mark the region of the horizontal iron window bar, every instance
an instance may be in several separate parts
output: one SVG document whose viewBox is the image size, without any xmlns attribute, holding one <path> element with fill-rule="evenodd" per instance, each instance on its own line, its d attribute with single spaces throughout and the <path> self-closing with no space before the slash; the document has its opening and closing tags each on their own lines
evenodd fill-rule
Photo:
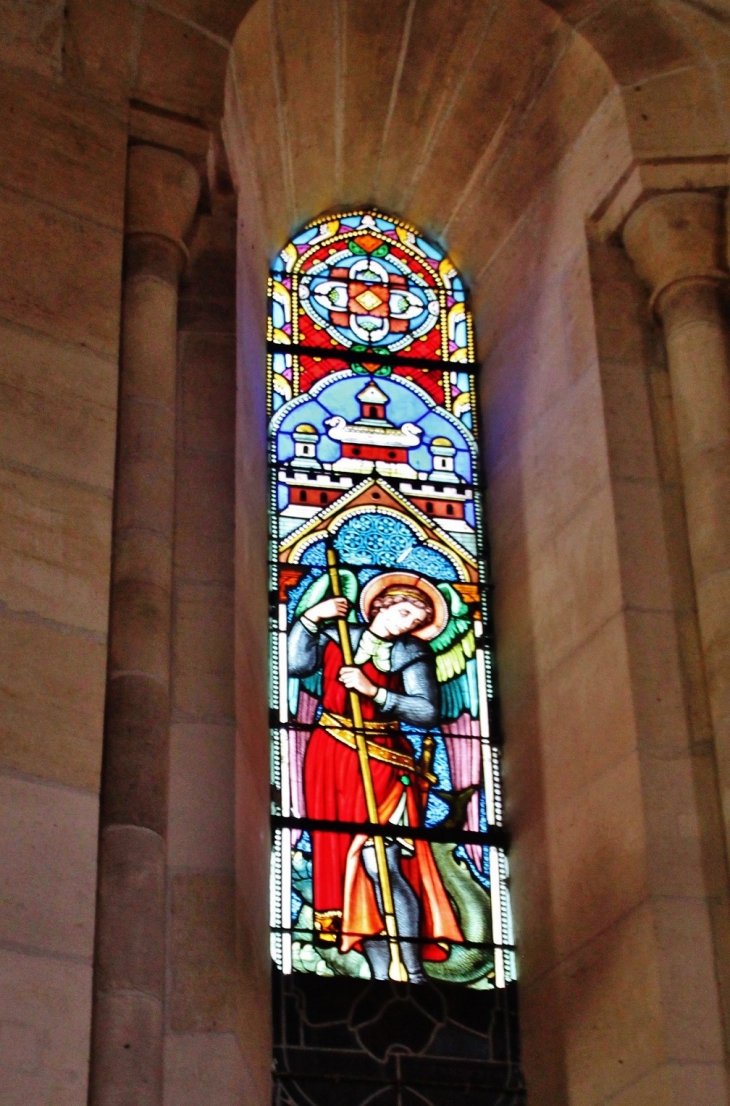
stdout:
<svg viewBox="0 0 730 1106">
<path fill-rule="evenodd" d="M 455 946 L 460 948 L 491 951 L 498 949 L 508 952 L 516 952 L 516 946 L 508 944 L 496 944 L 492 942 L 477 942 L 466 940 L 454 941 L 447 938 L 425 937 L 409 937 L 399 934 L 397 942 L 414 945 L 434 946 L 432 945 Z M 300 927 L 293 923 L 291 929 L 282 926 L 270 925 L 269 929 L 272 934 L 289 935 L 294 939 L 311 938 L 313 944 L 315 938 L 321 936 L 318 931 L 304 927 Z M 391 939 L 385 934 L 378 934 L 364 935 L 360 933 L 337 931 L 337 937 L 356 937 L 370 941 L 377 941 L 386 942 Z"/>
<path fill-rule="evenodd" d="M 312 571 L 325 566 L 321 565 L 304 564 L 300 562 L 289 562 L 274 558 L 268 558 L 267 563 L 270 568 L 283 569 L 294 567 L 302 570 L 303 576 L 308 571 Z M 490 580 L 483 583 L 476 582 L 470 586 L 477 590 L 480 596 L 492 594 L 495 590 L 495 583 Z M 277 606 L 279 601 L 275 589 L 269 588 L 270 600 Z M 342 564 L 344 565 L 340 567 L 352 567 L 359 568 L 368 566 Z M 371 477 L 365 476 L 361 482 L 365 482 Z M 316 485 L 316 480 L 312 479 L 312 487 Z M 461 584 L 466 581 L 454 581 Z M 323 531 L 322 538 L 326 537 Z M 268 536 L 273 539 L 272 535 Z M 428 482 L 424 480 L 420 482 Z"/>
<path fill-rule="evenodd" d="M 492 1055 L 487 1057 L 482 1056 L 478 1057 L 429 1052 L 407 1053 L 402 1052 L 392 1053 L 381 1060 L 371 1057 L 363 1057 L 360 1050 L 349 1045 L 315 1045 L 278 1042 L 273 1047 L 290 1056 L 294 1060 L 309 1060 L 313 1051 L 325 1052 L 335 1060 L 346 1060 L 355 1053 L 362 1060 L 381 1067 L 409 1065 L 424 1060 L 435 1065 L 452 1065 L 464 1068 L 471 1067 L 477 1074 L 485 1064 L 490 1067 L 511 1067 L 514 1061 L 507 1055 L 498 1058 Z M 485 1032 L 473 1028 L 469 1030 L 484 1044 L 490 1043 L 492 1032 L 491 1028 Z M 505 1008 L 496 1007 L 489 1011 L 490 1015 L 510 1012 Z M 442 1026 L 450 1023 L 459 1025 L 446 1015 L 446 1019 L 440 1020 Z M 307 1028 L 316 1030 L 322 1027 L 315 1023 L 307 1023 Z M 293 997 L 290 991 L 283 999 Z M 348 1031 L 352 1033 L 352 1027 L 348 1025 Z M 496 991 L 489 994 L 497 995 Z"/>
<path fill-rule="evenodd" d="M 281 721 L 277 708 L 270 708 L 269 719 L 271 731 L 291 730 L 300 733 L 311 733 L 322 727 L 318 719 L 310 723 L 291 718 L 286 722 Z M 471 734 L 457 734 L 445 733 L 450 740 L 480 741 L 482 737 Z M 368 738 L 372 738 L 372 731 L 368 729 L 361 730 L 351 725 L 349 720 L 341 723 L 341 727 L 355 733 L 365 733 Z M 405 732 L 406 736 L 410 732 L 426 733 L 438 731 L 440 727 L 431 727 L 427 729 L 420 729 L 414 726 L 409 726 Z"/>
<path fill-rule="evenodd" d="M 493 750 L 501 754 L 503 744 L 501 734 L 498 730 L 494 719 L 492 719 L 492 730 L 485 738 L 468 734 L 456 735 L 445 733 L 437 727 L 426 730 L 412 726 L 403 731 L 406 738 L 410 734 L 422 735 L 437 732 L 453 741 L 477 741 L 486 740 Z M 277 711 L 272 708 L 270 712 L 270 731 L 273 737 L 283 731 L 295 731 L 300 734 L 311 734 L 320 727 L 318 722 L 309 723 L 299 722 L 295 719 L 285 722 L 280 721 Z M 496 696 L 488 696 L 488 705 L 490 712 L 494 712 L 497 702 Z M 371 737 L 371 731 L 365 731 L 367 738 Z M 272 814 L 279 813 L 272 810 Z"/>
<path fill-rule="evenodd" d="M 310 735 L 322 727 L 317 723 L 299 723 L 295 720 L 286 723 L 276 720 L 270 725 L 274 736 L 284 730 L 290 730 L 302 735 Z M 361 730 L 343 722 L 339 728 L 346 729 L 348 733 L 359 734 L 364 733 L 368 740 L 372 741 L 373 735 L 370 730 Z M 405 737 L 418 735 L 437 734 L 439 730 L 419 730 L 413 726 L 409 726 L 408 730 L 403 731 Z M 454 735 L 446 733 L 445 736 L 454 741 L 482 741 L 481 737 L 467 734 L 461 735 Z M 407 772 L 413 771 L 417 776 L 419 760 L 415 759 L 415 769 L 403 769 Z M 279 811 L 272 810 L 272 814 L 279 815 Z M 278 801 L 274 796 L 274 801 Z"/>
<path fill-rule="evenodd" d="M 439 359 L 422 358 L 405 355 L 376 353 L 370 350 L 357 351 L 350 349 L 305 346 L 297 344 L 288 345 L 268 340 L 267 345 L 268 352 L 318 358 L 322 360 L 338 360 L 350 363 L 376 363 L 383 366 L 398 366 L 444 370 L 459 372 L 476 373 L 479 367 L 477 362 L 452 362 Z"/>
<path fill-rule="evenodd" d="M 439 843 L 472 844 L 497 847 L 506 851 L 509 845 L 509 835 L 504 827 L 490 827 L 486 832 L 470 831 L 447 827 L 401 826 L 388 823 L 384 825 L 367 822 L 350 822 L 296 817 L 273 814 L 270 818 L 273 828 L 291 828 L 305 831 L 343 833 L 351 835 L 360 835 L 422 840 Z"/>
<path fill-rule="evenodd" d="M 348 1075 L 340 1073 L 311 1073 L 276 1070 L 272 1073 L 274 1080 L 291 1083 L 329 1083 L 381 1085 L 385 1087 L 442 1088 L 448 1087 L 467 1092 L 500 1092 L 504 1094 L 519 1095 L 522 1102 L 527 1090 L 522 1086 L 504 1088 L 500 1083 L 474 1078 L 469 1080 L 445 1081 L 414 1078 L 410 1073 L 399 1077 L 394 1074 L 391 1078 L 365 1075 Z M 486 1074 L 498 1075 L 515 1070 L 518 1065 L 513 1061 L 479 1061 L 484 1065 L 490 1065 L 493 1071 Z M 429 1062 L 439 1058 L 428 1057 Z"/>
<path fill-rule="evenodd" d="M 312 572 L 324 566 L 318 565 L 302 564 L 298 562 L 287 562 L 276 560 L 268 560 L 269 569 L 284 570 L 294 568 L 301 572 L 302 578 Z M 495 590 L 495 585 L 490 582 L 485 584 L 477 583 L 470 585 L 478 596 L 478 600 L 468 600 L 469 604 L 476 603 L 487 597 L 491 597 Z M 278 606 L 282 602 L 276 589 L 270 588 L 268 592 L 269 596 L 269 618 L 278 620 Z M 363 566 L 346 563 L 340 567 L 354 569 L 371 566 Z M 312 490 L 317 490 L 316 482 L 312 481 Z M 465 583 L 462 581 L 455 581 L 459 584 Z M 324 531 L 321 537 L 325 538 Z"/>
</svg>

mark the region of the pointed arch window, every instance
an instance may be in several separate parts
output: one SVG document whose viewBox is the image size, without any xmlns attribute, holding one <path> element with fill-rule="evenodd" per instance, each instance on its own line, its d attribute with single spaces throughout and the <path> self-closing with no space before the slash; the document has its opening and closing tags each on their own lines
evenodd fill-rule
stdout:
<svg viewBox="0 0 730 1106">
<path fill-rule="evenodd" d="M 450 1095 L 461 1082 L 485 1092 L 468 1051 L 432 1052 L 437 1036 L 480 1035 L 496 1088 L 520 1094 L 510 999 L 515 967 L 502 810 L 481 493 L 472 324 L 464 283 L 446 254 L 409 225 L 371 209 L 324 217 L 306 226 L 275 258 L 269 284 L 268 393 L 270 416 L 271 537 L 272 809 L 271 947 L 277 983 L 278 1062 L 281 1102 L 330 1102 L 311 1070 L 318 1028 L 338 1022 L 327 1003 L 340 1013 L 339 1052 L 371 1064 L 360 1086 L 350 1070 L 349 1097 L 340 1093 L 337 1102 L 365 1102 L 368 1079 L 388 1089 L 411 1087 L 393 1056 L 429 1056 L 441 1074 L 420 1099 L 437 1103 L 439 1078 L 446 1077 Z M 387 1030 L 392 1002 L 413 1004 L 411 1039 L 394 1049 Z"/>
</svg>

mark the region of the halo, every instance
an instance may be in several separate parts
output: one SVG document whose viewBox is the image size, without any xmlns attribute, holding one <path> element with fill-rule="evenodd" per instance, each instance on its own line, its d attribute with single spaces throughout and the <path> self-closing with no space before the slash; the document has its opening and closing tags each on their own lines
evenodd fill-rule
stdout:
<svg viewBox="0 0 730 1106">
<path fill-rule="evenodd" d="M 360 609 L 366 622 L 370 621 L 370 610 L 374 599 L 387 589 L 398 585 L 422 591 L 431 601 L 434 611 L 434 617 L 432 621 L 413 631 L 413 636 L 425 641 L 430 641 L 443 631 L 449 619 L 449 609 L 445 598 L 435 585 L 426 579 L 412 573 L 402 572 L 386 572 L 370 580 L 363 588 L 360 599 Z"/>
</svg>

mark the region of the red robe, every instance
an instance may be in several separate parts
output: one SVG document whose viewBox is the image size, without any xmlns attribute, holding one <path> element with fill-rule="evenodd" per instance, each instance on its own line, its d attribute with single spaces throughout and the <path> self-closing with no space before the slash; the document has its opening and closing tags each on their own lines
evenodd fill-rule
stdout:
<svg viewBox="0 0 730 1106">
<path fill-rule="evenodd" d="M 360 937 L 380 935 L 385 930 L 371 879 L 367 875 L 360 855 L 368 835 L 314 831 L 312 835 L 313 859 L 313 905 L 316 913 L 342 912 L 341 951 L 360 947 Z M 311 735 L 304 762 L 304 784 L 307 815 L 314 819 L 368 822 L 367 811 L 357 752 L 318 725 Z M 428 842 L 415 839 L 413 856 L 402 858 L 402 871 L 419 899 L 421 938 L 462 942 L 462 935 Z M 371 757 L 370 765 L 380 824 L 385 824 L 396 810 L 405 789 L 408 825 L 422 825 L 427 797 L 421 779 L 414 773 Z M 349 693 L 337 677 L 344 662 L 339 644 L 329 640 L 325 648 L 323 662 L 323 710 L 350 718 Z M 413 757 L 413 745 L 395 728 L 388 733 L 368 733 L 368 741 Z M 398 693 L 404 692 L 400 673 L 381 673 L 370 660 L 360 668 L 373 684 Z M 361 695 L 363 720 L 388 721 L 373 700 Z M 444 960 L 449 952 L 433 942 L 422 945 L 423 959 Z"/>
</svg>

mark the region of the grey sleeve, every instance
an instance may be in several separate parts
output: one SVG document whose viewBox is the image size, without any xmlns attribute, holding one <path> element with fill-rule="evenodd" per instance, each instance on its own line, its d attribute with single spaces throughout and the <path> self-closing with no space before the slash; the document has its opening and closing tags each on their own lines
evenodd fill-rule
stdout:
<svg viewBox="0 0 730 1106">
<path fill-rule="evenodd" d="M 291 677 L 303 677 L 311 675 L 321 667 L 323 650 L 326 642 L 325 635 L 319 632 L 314 633 L 306 629 L 300 621 L 296 621 L 289 632 L 288 641 L 288 672 Z"/>
<path fill-rule="evenodd" d="M 440 714 L 440 697 L 434 670 L 430 657 L 422 655 L 405 666 L 402 670 L 404 693 L 388 692 L 383 707 L 384 711 L 392 714 L 401 721 L 425 729 L 437 725 Z"/>
</svg>

